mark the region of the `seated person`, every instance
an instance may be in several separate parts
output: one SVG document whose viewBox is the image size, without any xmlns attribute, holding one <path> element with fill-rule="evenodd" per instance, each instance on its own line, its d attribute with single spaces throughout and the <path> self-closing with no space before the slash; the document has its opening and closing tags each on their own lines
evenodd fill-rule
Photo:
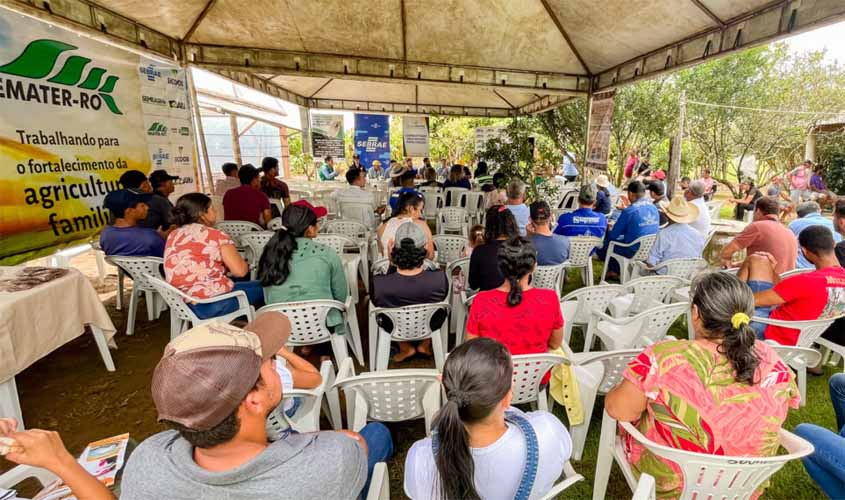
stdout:
<svg viewBox="0 0 845 500">
<path fill-rule="evenodd" d="M 278 179 L 279 171 L 279 159 L 272 157 L 266 157 L 262 159 L 261 171 L 263 172 L 260 181 L 260 189 L 268 198 L 280 200 L 285 207 L 289 205 L 291 201 L 288 186 L 284 181 Z M 281 216 L 274 204 L 271 208 L 273 217 Z"/>
<path fill-rule="evenodd" d="M 422 215 L 424 210 L 425 204 L 424 196 L 418 192 L 413 190 L 404 193 L 399 197 L 396 209 L 392 212 L 392 216 L 380 226 L 377 232 L 377 239 L 381 255 L 385 257 L 389 257 L 393 249 L 396 230 L 403 224 L 410 221 L 419 226 L 428 236 L 428 242 L 427 246 L 428 250 L 427 258 L 434 259 L 434 250 L 433 239 L 430 228 Z"/>
<path fill-rule="evenodd" d="M 492 181 L 481 186 L 481 190 L 483 194 L 485 211 L 494 206 L 503 205 L 507 203 L 506 184 L 506 178 L 503 173 L 497 172 L 492 177 Z"/>
<path fill-rule="evenodd" d="M 331 195 L 339 204 L 346 203 L 357 203 L 369 205 L 370 209 L 367 214 L 364 214 L 367 219 L 359 221 L 372 229 L 377 227 L 380 219 L 375 214 L 380 214 L 384 212 L 385 206 L 378 207 L 374 193 L 366 190 L 367 176 L 366 172 L 362 169 L 352 167 L 346 171 L 345 177 L 349 185 L 348 187 L 334 191 Z"/>
<path fill-rule="evenodd" d="M 399 198 L 406 193 L 413 193 L 420 194 L 415 187 L 415 172 L 402 168 L 401 173 L 398 177 L 400 180 L 400 189 L 393 192 L 389 198 L 389 202 L 391 209 L 391 213 L 397 213 L 399 202 Z"/>
<path fill-rule="evenodd" d="M 569 239 L 565 236 L 554 234 L 551 230 L 551 209 L 546 201 L 536 201 L 530 205 L 530 221 L 527 227 L 529 239 L 537 250 L 537 264 L 541 266 L 550 266 L 560 264 L 566 261 L 569 255 Z"/>
<path fill-rule="evenodd" d="M 245 164 L 238 172 L 241 186 L 227 191 L 223 198 L 224 216 L 227 221 L 246 221 L 264 226 L 272 217 L 269 198 L 260 189 L 259 171 L 250 164 Z"/>
<path fill-rule="evenodd" d="M 392 443 L 388 429 L 379 423 L 370 423 L 357 434 L 349 431 L 290 434 L 285 438 L 270 443 L 266 430 L 266 417 L 279 405 L 283 395 L 281 382 L 273 359 L 285 344 L 291 332 L 290 321 L 280 313 L 268 312 L 258 316 L 243 329 L 215 321 L 198 326 L 170 341 L 153 373 L 152 393 L 159 420 L 171 428 L 147 438 L 135 450 L 126 463 L 121 490 L 121 500 L 221 498 L 236 500 L 252 500 L 258 498 L 322 498 L 355 499 L 365 490 L 368 477 L 376 462 L 390 459 Z M 320 477 L 319 481 L 296 481 L 292 478 Z"/>
<path fill-rule="evenodd" d="M 421 183 L 419 187 L 430 187 L 443 188 L 443 184 L 437 181 L 437 174 L 433 167 L 426 167 L 423 171 L 425 182 Z"/>
<path fill-rule="evenodd" d="M 836 259 L 833 239 L 829 231 L 823 226 L 810 226 L 800 233 L 799 242 L 804 256 L 814 265 L 816 270 L 795 275 L 782 280 L 776 272 L 776 262 L 771 254 L 752 254 L 746 260 L 737 275 L 741 280 L 746 281 L 753 291 L 756 309 L 754 315 L 758 317 L 790 321 L 812 320 L 845 315 L 845 271 Z M 797 345 L 799 330 L 754 322 L 752 326 L 760 339 L 771 339 L 783 345 Z"/>
<path fill-rule="evenodd" d="M 811 199 L 816 200 L 821 207 L 836 205 L 837 195 L 828 189 L 822 177 L 823 169 L 821 165 L 815 165 L 813 169 L 813 173 L 810 179 L 809 186 Z"/>
<path fill-rule="evenodd" d="M 147 215 L 148 209 L 147 203 L 152 196 L 148 193 L 137 192 L 127 189 L 122 189 L 108 193 L 104 200 L 104 207 L 110 211 L 114 220 L 112 224 L 104 228 L 100 235 L 100 247 L 106 255 L 147 257 L 145 256 L 162 257 L 164 253 L 165 241 L 161 233 L 154 229 L 139 226 L 139 222 L 144 220 Z"/>
<path fill-rule="evenodd" d="M 372 293 L 371 301 L 376 307 L 395 308 L 410 305 L 435 303 L 444 301 L 448 294 L 448 280 L 443 270 L 424 270 L 423 265 L 427 255 L 428 234 L 418 225 L 407 221 L 396 229 L 394 238 L 395 242 L 390 253 L 390 261 L 397 271 L 387 274 L 373 276 Z M 418 352 L 426 356 L 432 356 L 431 339 L 424 339 L 416 346 L 411 342 L 399 342 L 399 353 L 392 358 L 396 362 L 400 362 L 412 356 Z M 432 317 L 430 327 L 434 330 L 439 329 L 446 318 L 446 312 L 441 310 Z M 380 327 L 387 332 L 392 332 L 393 326 L 390 318 L 379 314 L 377 321 Z"/>
<path fill-rule="evenodd" d="M 464 167 L 455 163 L 450 169 L 448 177 L 444 183 L 444 188 L 457 187 L 467 189 L 471 189 L 471 182 Z"/>
<path fill-rule="evenodd" d="M 533 288 L 530 284 L 530 279 L 536 265 L 536 251 L 529 241 L 521 237 L 515 237 L 501 243 L 498 254 L 499 268 L 505 279 L 496 289 L 480 292 L 475 296 L 466 325 L 466 336 L 468 340 L 478 337 L 488 337 L 503 343 L 513 355 L 543 353 L 555 350 L 561 346 L 563 338 L 563 320 L 556 290 Z M 543 381 L 548 380 L 548 374 Z"/>
<path fill-rule="evenodd" d="M 669 222 L 664 211 L 669 202 L 666 196 L 664 184 L 660 181 L 656 180 L 646 182 L 646 188 L 653 203 L 658 210 L 660 227 L 664 226 Z"/>
<path fill-rule="evenodd" d="M 807 201 L 799 204 L 796 210 L 797 218 L 790 223 L 788 227 L 797 238 L 804 229 L 811 226 L 822 226 L 827 228 L 833 236 L 835 244 L 842 241 L 842 237 L 835 229 L 832 220 L 825 217 L 821 214 L 821 209 L 818 203 L 814 201 Z M 812 268 L 813 264 L 808 261 L 801 253 L 798 253 L 795 265 L 796 268 L 801 268 L 805 269 Z"/>
<path fill-rule="evenodd" d="M 748 179 L 740 182 L 740 198 L 727 200 L 727 203 L 735 203 L 735 219 L 740 221 L 744 220 L 745 212 L 750 211 L 754 211 L 756 202 L 763 197 L 761 192 L 756 188 L 753 180 Z"/>
<path fill-rule="evenodd" d="M 484 498 L 539 498 L 550 491 L 561 474 L 572 450 L 571 439 L 566 429 L 557 417 L 545 411 L 525 413 L 510 406 L 513 395 L 512 384 L 512 363 L 507 349 L 495 340 L 482 338 L 461 344 L 451 352 L 445 363 L 442 379 L 446 400 L 431 425 L 436 430 L 431 437 L 415 442 L 406 455 L 404 471 L 404 493 L 413 500 Z M 527 474 L 534 478 L 529 490 L 520 492 L 521 481 Z M 536 448 L 525 443 L 536 443 Z"/>
<path fill-rule="evenodd" d="M 241 184 L 238 175 L 238 166 L 236 163 L 228 162 L 222 165 L 222 170 L 225 176 L 223 179 L 218 179 L 215 184 L 214 195 L 219 196 L 224 196 L 227 190 L 239 187 Z"/>
<path fill-rule="evenodd" d="M 781 213 L 781 217 L 784 221 L 795 209 L 795 204 L 793 203 L 788 191 L 783 184 L 783 179 L 777 176 L 772 179 L 772 183 L 767 190 L 767 196 L 778 203 Z"/>
<path fill-rule="evenodd" d="M 815 449 L 814 453 L 801 459 L 807 472 L 828 497 L 835 499 L 845 498 L 845 469 L 842 464 L 845 463 L 845 374 L 838 373 L 831 376 L 829 380 L 829 390 L 836 418 L 836 432 L 810 423 L 803 423 L 798 425 L 794 432 L 811 443 Z"/>
<path fill-rule="evenodd" d="M 629 363 L 622 380 L 605 398 L 605 410 L 615 420 L 633 423 L 645 437 L 660 445 L 706 454 L 753 457 L 776 456 L 779 446 L 778 434 L 790 408 L 798 408 L 800 397 L 793 373 L 770 346 L 755 339 L 749 321 L 753 308 L 753 295 L 746 285 L 729 273 L 713 272 L 700 275 L 694 280 L 691 290 L 691 326 L 695 333 L 695 340 L 665 340 L 647 347 Z M 676 463 L 657 457 L 627 435 L 623 438 L 625 452 L 636 476 L 646 473 L 655 477 L 658 498 L 678 498 L 684 486 L 682 472 Z M 683 407 L 681 414 L 671 410 Z"/>
<path fill-rule="evenodd" d="M 217 215 L 209 197 L 201 193 L 188 193 L 179 198 L 172 212 L 172 222 L 176 229 L 168 236 L 164 253 L 164 268 L 166 280 L 174 287 L 192 297 L 206 299 L 238 290 L 245 291 L 250 305 L 259 306 L 264 304 L 261 284 L 257 281 L 234 281 L 228 277 L 227 272 L 236 278 L 245 278 L 249 273 L 249 266 L 239 253 L 230 237 L 213 226 L 217 223 Z M 235 297 L 211 303 L 193 304 L 188 305 L 201 320 L 226 315 L 239 309 Z"/>
<path fill-rule="evenodd" d="M 263 297 L 266 304 L 270 304 L 325 299 L 345 302 L 349 292 L 344 266 L 338 254 L 333 249 L 313 240 L 319 233 L 319 219 L 326 215 L 327 210 L 323 207 L 313 207 L 305 200 L 300 200 L 286 207 L 282 214 L 283 229 L 278 230 L 265 246 L 258 265 L 258 276 L 260 284 L 263 288 Z M 340 311 L 333 309 L 328 312 L 326 325 L 339 333 L 345 332 L 343 317 Z"/>
<path fill-rule="evenodd" d="M 672 202 L 668 205 L 664 211 L 669 222 L 667 226 L 659 231 L 655 242 L 651 249 L 646 263 L 652 268 L 657 268 L 657 274 L 666 274 L 666 268 L 659 268 L 660 264 L 671 259 L 694 258 L 701 258 L 704 247 L 704 237 L 689 224 L 697 219 L 699 214 L 697 206 L 687 202 L 685 198 L 679 194 L 673 198 Z"/>
<path fill-rule="evenodd" d="M 742 262 L 734 262 L 732 255 L 745 248 L 747 255 L 761 253 L 773 255 L 777 264 L 775 271 L 779 274 L 794 269 L 798 251 L 798 244 L 795 235 L 780 223 L 778 216 L 778 203 L 768 198 L 761 198 L 755 205 L 753 222 L 724 247 L 721 253 L 721 261 L 724 268 L 738 267 Z"/>
<path fill-rule="evenodd" d="M 645 196 L 645 187 L 640 181 L 633 181 L 628 186 L 628 198 L 632 203 L 623 210 L 606 238 L 604 247 L 599 250 L 597 254 L 601 260 L 605 259 L 610 242 L 617 242 L 628 244 L 644 236 L 655 234 L 659 231 L 659 213 L 657 208 L 651 200 Z M 639 244 L 626 248 L 616 248 L 614 252 L 625 257 L 631 257 L 639 250 Z M 610 260 L 608 274 L 612 277 L 619 272 L 617 260 Z"/>
<path fill-rule="evenodd" d="M 525 197 L 525 185 L 520 179 L 514 179 L 508 183 L 506 192 L 508 199 L 506 205 L 507 209 L 512 212 L 516 221 L 519 234 L 522 236 L 526 236 L 526 227 L 529 222 L 530 212 L 528 206 L 524 203 Z"/>
<path fill-rule="evenodd" d="M 596 190 L 589 185 L 585 185 L 580 188 L 578 199 L 579 208 L 574 211 L 560 215 L 554 233 L 560 235 L 569 237 L 578 236 L 591 236 L 603 238 L 607 229 L 607 220 L 604 214 L 594 211 L 596 200 Z"/>
<path fill-rule="evenodd" d="M 158 230 L 161 229 L 165 238 L 172 229 L 171 218 L 171 213 L 173 206 L 168 197 L 175 191 L 174 181 L 181 177 L 170 175 L 166 170 L 160 169 L 152 172 L 149 177 L 149 181 L 153 189 L 151 198 L 148 203 L 149 207 L 147 215 L 142 224 L 142 226 Z"/>
<path fill-rule="evenodd" d="M 596 194 L 596 201 L 595 210 L 600 213 L 606 216 L 610 215 L 613 209 L 611 201 L 611 193 L 608 188 L 610 185 L 606 175 L 600 175 L 595 182 Z"/>
<path fill-rule="evenodd" d="M 690 187 L 691 181 L 690 177 L 686 176 L 683 176 L 680 181 L 679 184 L 679 188 L 682 192 L 686 190 Z"/>
<path fill-rule="evenodd" d="M 143 172 L 136 170 L 127 170 L 119 177 L 119 182 L 124 189 L 130 189 L 139 192 L 150 193 L 154 192 L 152 186 L 147 176 Z"/>
<path fill-rule="evenodd" d="M 377 160 L 373 160 L 370 168 L 367 172 L 367 178 L 373 180 L 380 180 L 386 178 L 388 174 L 388 171 L 382 167 L 381 161 Z"/>
<path fill-rule="evenodd" d="M 296 354 L 283 345 L 276 354 L 274 367 L 279 376 L 283 394 L 294 389 L 313 389 L 319 387 L 322 382 L 320 371 L 309 362 Z M 294 417 L 302 402 L 302 398 L 296 397 L 284 401 L 282 410 L 287 417 Z"/>
<path fill-rule="evenodd" d="M 499 268 L 498 261 L 499 248 L 505 240 L 518 236 L 517 225 L 512 213 L 502 205 L 492 207 L 486 211 L 485 218 L 484 243 L 474 248 L 470 258 L 468 284 L 470 290 L 490 290 L 499 287 L 505 280 L 504 276 Z"/>
<path fill-rule="evenodd" d="M 334 169 L 334 162 L 332 156 L 326 156 L 322 165 L 318 173 L 319 181 L 330 181 L 335 179 L 339 173 L 338 171 Z"/>
<path fill-rule="evenodd" d="M 14 418 L 0 418 L 0 437 L 12 440 L 12 444 L 7 453 L 0 453 L 7 460 L 13 463 L 45 469 L 57 476 L 71 491 L 76 498 L 88 500 L 115 500 L 117 496 L 113 492 L 86 470 L 79 463 L 67 450 L 58 432 L 38 429 L 32 429 L 17 431 L 18 423 Z M 14 494 L 11 498 L 18 498 Z"/>
<path fill-rule="evenodd" d="M 697 230 L 703 237 L 707 238 L 710 233 L 711 228 L 710 209 L 704 200 L 704 185 L 699 179 L 691 182 L 687 189 L 683 192 L 686 200 L 691 204 L 698 208 L 698 218 L 694 221 L 690 223 L 690 226 Z"/>
</svg>

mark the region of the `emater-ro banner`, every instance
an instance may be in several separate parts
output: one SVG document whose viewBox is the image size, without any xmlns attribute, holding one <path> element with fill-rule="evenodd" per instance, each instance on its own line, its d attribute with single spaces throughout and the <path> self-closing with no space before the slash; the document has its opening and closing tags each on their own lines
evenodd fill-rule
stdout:
<svg viewBox="0 0 845 500">
<path fill-rule="evenodd" d="M 181 167 L 192 162 L 192 136 L 186 119 L 187 103 L 184 83 L 169 91 L 142 93 L 141 80 L 149 78 L 139 56 L 15 13 L 0 8 L 0 264 L 10 265 L 53 252 L 57 246 L 92 238 L 108 221 L 108 212 L 101 206 L 105 195 L 119 186 L 118 179 L 128 168 L 149 172 L 157 157 L 156 168 L 173 169 L 193 184 L 193 171 Z M 164 100 L 162 113 L 148 113 L 142 96 L 157 100 Z M 186 151 L 190 158 L 174 158 L 174 153 L 183 156 Z"/>
</svg>

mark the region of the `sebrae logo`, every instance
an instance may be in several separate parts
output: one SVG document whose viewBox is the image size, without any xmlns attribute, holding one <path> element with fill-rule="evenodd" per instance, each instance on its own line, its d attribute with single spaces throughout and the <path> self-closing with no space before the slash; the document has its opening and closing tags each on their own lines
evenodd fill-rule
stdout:
<svg viewBox="0 0 845 500">
<path fill-rule="evenodd" d="M 104 103 L 112 114 L 123 115 L 111 95 L 120 77 L 107 74 L 107 69 L 95 66 L 85 70 L 92 60 L 79 55 L 72 55 L 66 59 L 62 67 L 43 83 L 27 83 L 18 79 L 0 78 L 0 99 L 8 99 L 84 109 L 99 110 Z M 78 47 L 57 40 L 39 39 L 29 43 L 19 56 L 10 62 L 0 65 L 0 76 L 7 75 L 35 80 L 43 80 L 53 73 L 59 56 L 64 52 L 78 50 Z M 71 91 L 71 88 L 77 89 L 78 95 Z"/>
<path fill-rule="evenodd" d="M 166 136 L 168 132 L 167 126 L 159 122 L 154 122 L 149 128 L 146 135 L 155 136 Z"/>
</svg>

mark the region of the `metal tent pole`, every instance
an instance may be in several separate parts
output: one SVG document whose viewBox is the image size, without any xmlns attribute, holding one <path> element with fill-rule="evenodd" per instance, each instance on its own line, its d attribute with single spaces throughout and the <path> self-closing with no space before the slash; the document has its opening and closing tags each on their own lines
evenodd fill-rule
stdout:
<svg viewBox="0 0 845 500">
<path fill-rule="evenodd" d="M 197 94 L 193 79 L 191 67 L 186 67 L 186 73 L 190 95 L 195 124 L 195 134 L 198 141 L 203 160 L 207 185 L 200 175 L 200 188 L 204 191 L 209 192 L 213 191 L 213 178 L 209 158 L 204 132 L 199 104 L 197 98 Z"/>
</svg>

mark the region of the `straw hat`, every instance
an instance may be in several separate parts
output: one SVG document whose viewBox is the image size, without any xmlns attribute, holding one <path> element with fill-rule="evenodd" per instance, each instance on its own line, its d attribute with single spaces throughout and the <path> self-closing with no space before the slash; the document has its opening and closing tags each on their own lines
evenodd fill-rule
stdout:
<svg viewBox="0 0 845 500">
<path fill-rule="evenodd" d="M 699 215 L 699 208 L 695 205 L 688 203 L 684 196 L 679 194 L 674 197 L 671 202 L 664 208 L 664 212 L 669 219 L 677 223 L 689 223 L 695 221 Z"/>
<path fill-rule="evenodd" d="M 605 187 L 605 188 L 609 186 L 609 179 L 607 175 L 602 174 L 597 176 L 595 180 L 596 184 L 600 187 Z"/>
</svg>

